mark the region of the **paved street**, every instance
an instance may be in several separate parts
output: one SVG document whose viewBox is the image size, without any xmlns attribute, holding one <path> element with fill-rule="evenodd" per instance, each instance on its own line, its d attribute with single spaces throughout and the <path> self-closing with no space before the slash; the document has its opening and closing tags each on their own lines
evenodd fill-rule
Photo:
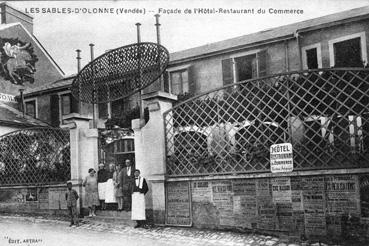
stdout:
<svg viewBox="0 0 369 246">
<path fill-rule="evenodd" d="M 263 245 L 272 246 L 276 245 L 291 246 L 299 244 L 287 244 L 275 237 L 227 232 L 220 232 L 168 227 L 156 227 L 148 229 L 135 229 L 127 226 L 98 223 L 84 222 L 80 227 L 76 228 L 68 227 L 68 222 L 64 221 L 30 217 L 12 216 L 0 216 L 0 245 L 4 246 L 11 245 L 54 246 L 52 245 L 62 246 L 79 245 L 88 246 L 107 245 L 111 246 L 120 245 L 135 246 L 143 245 L 147 246 L 166 245 L 184 245 L 188 246 L 193 245 L 205 246 L 210 245 L 253 245 Z"/>
</svg>

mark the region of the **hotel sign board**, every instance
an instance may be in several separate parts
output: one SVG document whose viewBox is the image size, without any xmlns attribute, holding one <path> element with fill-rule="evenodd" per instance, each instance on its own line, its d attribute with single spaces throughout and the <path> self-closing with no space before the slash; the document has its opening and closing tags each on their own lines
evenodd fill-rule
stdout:
<svg viewBox="0 0 369 246">
<path fill-rule="evenodd" d="M 271 145 L 270 150 L 270 165 L 271 171 L 272 173 L 291 172 L 293 171 L 293 153 L 292 144 L 290 143 L 283 143 L 281 144 L 277 144 Z"/>
</svg>

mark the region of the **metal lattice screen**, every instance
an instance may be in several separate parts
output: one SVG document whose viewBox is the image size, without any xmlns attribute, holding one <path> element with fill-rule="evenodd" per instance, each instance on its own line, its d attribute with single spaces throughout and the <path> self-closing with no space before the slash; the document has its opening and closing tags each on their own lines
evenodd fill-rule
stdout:
<svg viewBox="0 0 369 246">
<path fill-rule="evenodd" d="M 167 66 L 169 61 L 169 54 L 165 47 L 154 43 L 145 42 L 143 43 L 133 44 L 110 51 L 97 58 L 82 69 L 73 82 L 71 90 L 74 97 L 83 102 L 92 103 L 104 103 L 116 100 L 130 96 L 153 83 L 163 73 Z"/>
<path fill-rule="evenodd" d="M 286 73 L 242 82 L 215 90 L 191 99 L 177 106 L 165 113 L 167 165 L 167 173 L 171 176 L 182 176 L 212 174 L 226 174 L 270 171 L 269 149 L 272 144 L 289 142 L 293 144 L 295 170 L 369 167 L 369 69 L 321 69 L 320 70 Z"/>
<path fill-rule="evenodd" d="M 0 137 L 0 184 L 3 185 L 47 184 L 67 181 L 70 177 L 70 135 L 69 130 L 50 128 L 33 128 L 29 129 L 25 129 L 13 132 Z"/>
</svg>

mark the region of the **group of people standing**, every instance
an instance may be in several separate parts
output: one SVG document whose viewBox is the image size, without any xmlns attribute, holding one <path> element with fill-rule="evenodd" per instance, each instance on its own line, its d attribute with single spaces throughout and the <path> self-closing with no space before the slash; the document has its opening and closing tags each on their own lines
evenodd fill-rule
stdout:
<svg viewBox="0 0 369 246">
<path fill-rule="evenodd" d="M 145 208 L 145 200 L 144 196 L 148 191 L 148 187 L 145 179 L 140 176 L 140 170 L 133 168 L 129 159 L 127 159 L 124 164 L 116 165 L 112 163 L 107 171 L 104 164 L 99 164 L 99 169 L 97 173 L 93 168 L 90 168 L 88 172 L 89 174 L 84 180 L 82 184 L 85 188 L 85 204 L 89 209 L 89 216 L 96 216 L 95 212 L 98 205 L 103 210 L 107 209 L 107 204 L 112 204 L 117 203 L 118 211 L 131 211 L 132 219 L 137 221 L 137 225 L 134 227 L 139 227 L 143 226 L 146 219 Z M 78 194 L 70 189 L 69 184 L 68 185 L 68 191 L 66 195 L 67 202 L 71 217 L 71 225 L 76 224 L 75 219 L 74 211 L 71 200 L 76 201 L 78 198 Z M 70 210 L 69 207 L 69 202 L 72 205 Z"/>
<path fill-rule="evenodd" d="M 114 203 L 118 203 L 118 211 L 131 211 L 131 184 L 134 177 L 134 171 L 131 165 L 131 161 L 127 159 L 125 162 L 124 167 L 121 165 L 116 166 L 112 164 L 109 165 L 109 170 L 106 170 L 104 164 L 99 164 L 99 169 L 97 173 L 98 193 L 99 203 L 102 210 L 106 210 L 106 204 Z"/>
</svg>

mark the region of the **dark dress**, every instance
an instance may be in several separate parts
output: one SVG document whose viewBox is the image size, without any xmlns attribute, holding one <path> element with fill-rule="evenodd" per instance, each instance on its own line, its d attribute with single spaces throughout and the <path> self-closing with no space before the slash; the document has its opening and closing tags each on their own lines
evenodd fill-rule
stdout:
<svg viewBox="0 0 369 246">
<path fill-rule="evenodd" d="M 123 207 L 124 205 L 125 209 L 130 210 L 131 208 L 131 185 L 132 181 L 134 178 L 134 171 L 133 167 L 130 167 L 129 173 L 127 167 L 126 167 L 122 169 L 121 182 L 123 195 L 124 201 Z"/>
</svg>

